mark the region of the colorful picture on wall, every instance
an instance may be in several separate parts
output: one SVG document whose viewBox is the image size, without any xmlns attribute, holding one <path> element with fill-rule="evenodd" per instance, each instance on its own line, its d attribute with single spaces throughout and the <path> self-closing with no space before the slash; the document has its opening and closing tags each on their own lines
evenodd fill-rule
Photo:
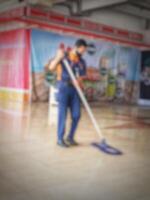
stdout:
<svg viewBox="0 0 150 200">
<path fill-rule="evenodd" d="M 125 47 L 107 42 L 84 38 L 91 46 L 90 52 L 86 53 L 84 57 L 87 65 L 87 79 L 85 82 L 85 94 L 89 101 L 102 101 L 100 100 L 135 102 L 137 99 L 137 83 L 139 80 L 139 73 L 141 53 L 140 51 L 134 48 Z M 48 72 L 45 67 L 49 60 L 55 56 L 57 50 L 62 43 L 67 46 L 72 48 L 77 38 L 78 37 L 60 34 L 52 33 L 44 31 L 38 30 L 32 30 L 31 34 L 32 48 L 31 47 L 32 61 L 33 87 L 33 100 L 47 101 L 48 97 L 49 84 L 54 84 L 55 80 L 55 74 Z"/>
</svg>

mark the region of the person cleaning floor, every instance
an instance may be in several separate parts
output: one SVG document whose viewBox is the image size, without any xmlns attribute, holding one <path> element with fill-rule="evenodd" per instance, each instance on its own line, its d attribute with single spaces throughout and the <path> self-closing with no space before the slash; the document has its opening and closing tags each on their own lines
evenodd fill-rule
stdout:
<svg viewBox="0 0 150 200">
<path fill-rule="evenodd" d="M 62 147 L 63 147 L 75 146 L 79 144 L 75 141 L 75 133 L 80 119 L 81 113 L 80 99 L 78 94 L 65 67 L 63 63 L 63 61 L 64 57 L 69 63 L 77 80 L 80 87 L 83 88 L 83 81 L 86 77 L 86 65 L 85 61 L 82 57 L 85 52 L 87 51 L 87 46 L 88 48 L 87 42 L 83 39 L 78 39 L 75 43 L 74 48 L 70 51 L 66 53 L 62 48 L 58 49 L 58 50 L 55 57 L 50 61 L 49 66 L 49 70 L 55 72 L 56 72 L 57 78 L 57 82 L 58 94 L 57 98 L 58 102 L 58 117 L 57 138 L 57 144 Z M 72 122 L 69 134 L 68 135 L 66 140 L 64 140 L 66 121 L 67 116 L 68 108 L 70 109 L 71 113 Z"/>
</svg>

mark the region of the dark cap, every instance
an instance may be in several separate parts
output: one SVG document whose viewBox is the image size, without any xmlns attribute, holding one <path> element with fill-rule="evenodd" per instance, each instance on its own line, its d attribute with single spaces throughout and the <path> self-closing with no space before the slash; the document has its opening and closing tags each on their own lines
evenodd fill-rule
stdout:
<svg viewBox="0 0 150 200">
<path fill-rule="evenodd" d="M 78 47 L 85 46 L 83 47 L 88 47 L 88 46 L 87 42 L 83 39 L 79 39 L 75 42 L 75 46 Z"/>
</svg>

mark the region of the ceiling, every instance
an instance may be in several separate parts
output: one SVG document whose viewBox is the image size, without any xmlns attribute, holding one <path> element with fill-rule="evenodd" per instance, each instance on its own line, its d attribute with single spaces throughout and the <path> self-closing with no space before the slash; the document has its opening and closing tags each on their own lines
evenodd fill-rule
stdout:
<svg viewBox="0 0 150 200">
<path fill-rule="evenodd" d="M 59 5 L 60 6 L 64 6 L 68 7 L 69 10 L 70 8 L 70 14 L 79 15 L 87 15 L 92 13 L 96 11 L 99 11 L 103 9 L 111 9 L 115 10 L 119 12 L 128 13 L 126 14 L 136 16 L 141 18 L 150 19 L 150 0 L 108 0 L 67 0 L 63 0 L 59 2 L 57 0 L 53 2 L 53 6 Z"/>
<path fill-rule="evenodd" d="M 31 4 L 36 7 L 41 6 L 46 9 L 50 9 L 55 8 L 57 11 L 57 7 L 59 7 L 59 10 L 64 8 L 64 7 L 68 9 L 70 15 L 75 16 L 89 16 L 93 14 L 95 12 L 99 12 L 102 10 L 112 10 L 116 12 L 119 12 L 139 18 L 141 18 L 145 20 L 145 29 L 149 29 L 150 27 L 150 0 L 99 0 L 0 0 L 0 8 L 4 5 L 6 6 L 10 4 L 19 3 L 24 3 Z"/>
<path fill-rule="evenodd" d="M 70 15 L 81 16 L 89 16 L 93 14 L 94 12 L 98 12 L 97 13 L 103 10 L 110 10 L 116 12 L 123 13 L 129 16 L 133 16 L 140 19 L 144 19 L 145 21 L 145 29 L 150 29 L 150 0 L 65 0 L 61 2 L 55 2 L 53 3 L 53 7 L 57 7 L 58 5 L 63 7 L 67 7 L 69 11 Z"/>
</svg>

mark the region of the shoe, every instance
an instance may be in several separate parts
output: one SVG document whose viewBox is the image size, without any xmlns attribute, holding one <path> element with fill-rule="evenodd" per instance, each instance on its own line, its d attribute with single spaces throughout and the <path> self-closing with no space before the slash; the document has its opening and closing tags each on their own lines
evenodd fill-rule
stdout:
<svg viewBox="0 0 150 200">
<path fill-rule="evenodd" d="M 62 147 L 68 148 L 70 146 L 63 141 L 64 140 L 59 140 L 58 142 L 57 140 L 57 145 L 61 146 Z"/>
<path fill-rule="evenodd" d="M 71 139 L 67 138 L 66 141 L 69 146 L 78 146 L 79 144 L 73 139 Z"/>
</svg>

